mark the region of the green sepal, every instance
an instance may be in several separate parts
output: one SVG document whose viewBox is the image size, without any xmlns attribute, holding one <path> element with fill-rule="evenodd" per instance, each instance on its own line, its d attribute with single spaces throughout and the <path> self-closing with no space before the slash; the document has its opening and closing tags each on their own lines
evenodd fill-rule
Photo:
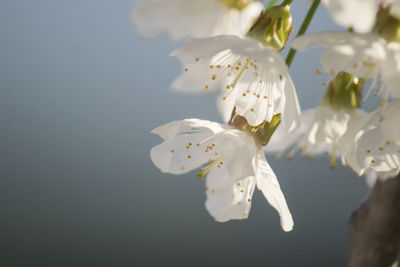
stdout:
<svg viewBox="0 0 400 267">
<path fill-rule="evenodd" d="M 290 3 L 283 2 L 283 4 L 269 8 L 261 13 L 259 17 L 256 21 L 252 26 L 247 34 L 250 37 L 259 41 L 273 49 L 277 51 L 281 51 L 285 47 L 290 36 L 294 28 L 292 24 L 292 18 L 290 10 Z"/>
<path fill-rule="evenodd" d="M 400 42 L 400 22 L 398 19 L 391 15 L 391 8 L 389 4 L 389 6 L 381 5 L 379 10 L 373 30 L 373 32 L 377 34 L 381 37 L 385 39 L 389 42 Z"/>
<path fill-rule="evenodd" d="M 328 84 L 327 89 L 321 103 L 321 105 L 329 106 L 335 109 L 340 110 L 349 110 L 361 107 L 362 99 L 362 90 L 365 84 L 365 79 L 361 78 L 359 79 L 353 75 L 349 73 L 345 72 L 339 72 L 333 80 Z"/>
<path fill-rule="evenodd" d="M 273 134 L 279 125 L 281 121 L 281 114 L 277 114 L 272 117 L 272 118 L 270 122 L 266 122 L 266 121 L 261 124 L 254 129 L 254 139 L 257 144 L 261 146 L 264 146 L 268 144 Z"/>
<path fill-rule="evenodd" d="M 253 137 L 257 145 L 262 146 L 267 145 L 271 138 L 273 134 L 279 125 L 281 120 L 281 114 L 277 114 L 273 116 L 270 122 L 265 121 L 257 126 L 253 126 L 249 125 L 245 117 L 242 116 L 235 113 L 236 108 L 234 108 L 231 118 L 228 124 L 231 126 L 248 133 Z"/>
</svg>

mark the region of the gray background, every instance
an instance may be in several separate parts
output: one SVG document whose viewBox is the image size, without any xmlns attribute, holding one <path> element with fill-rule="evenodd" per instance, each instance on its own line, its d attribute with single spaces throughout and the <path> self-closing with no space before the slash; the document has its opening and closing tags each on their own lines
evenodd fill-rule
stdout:
<svg viewBox="0 0 400 267">
<path fill-rule="evenodd" d="M 179 61 L 167 55 L 179 45 L 164 37 L 151 41 L 142 40 L 129 20 L 134 0 L 84 0 L 1 0 L 0 6 L 0 266 L 223 266 L 345 266 L 349 245 L 347 221 L 352 211 L 361 203 L 368 190 L 363 181 L 347 169 L 340 167 L 332 171 L 327 156 L 311 160 L 277 161 L 270 157 L 270 162 L 279 179 L 295 221 L 295 229 L 287 234 L 281 230 L 277 214 L 256 191 L 250 219 L 221 224 L 214 221 L 204 208 L 204 184 L 192 173 L 180 176 L 162 174 L 151 164 L 149 150 L 162 140 L 150 134 L 150 130 L 169 121 L 193 117 L 220 121 L 213 98 L 184 96 L 172 93 L 167 87 L 180 71 Z M 291 71 L 303 108 L 315 107 L 323 92 L 321 84 L 324 80 L 313 73 L 319 66 L 317 49 L 297 55 Z M 324 9 L 320 8 L 309 31 L 337 29 Z M 294 1 L 294 24 L 298 29 L 308 5 L 302 1 Z"/>
</svg>

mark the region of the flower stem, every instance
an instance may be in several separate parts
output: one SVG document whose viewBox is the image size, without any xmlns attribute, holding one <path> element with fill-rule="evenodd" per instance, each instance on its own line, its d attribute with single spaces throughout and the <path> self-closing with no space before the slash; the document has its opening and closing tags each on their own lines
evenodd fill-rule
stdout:
<svg viewBox="0 0 400 267">
<path fill-rule="evenodd" d="M 303 35 L 306 31 L 317 9 L 319 5 L 321 0 L 314 0 L 308 11 L 304 20 L 296 37 Z M 286 58 L 286 64 L 287 64 L 289 68 L 294 58 L 297 51 L 296 50 L 292 48 L 289 52 Z"/>
</svg>

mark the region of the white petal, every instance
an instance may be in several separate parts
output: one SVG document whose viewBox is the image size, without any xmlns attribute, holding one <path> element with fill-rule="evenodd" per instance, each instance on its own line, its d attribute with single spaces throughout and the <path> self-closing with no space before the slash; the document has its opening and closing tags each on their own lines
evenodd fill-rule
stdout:
<svg viewBox="0 0 400 267">
<path fill-rule="evenodd" d="M 378 176 L 376 172 L 370 171 L 365 174 L 365 176 L 366 182 L 369 188 L 373 188 L 378 178 Z"/>
<path fill-rule="evenodd" d="M 387 45 L 387 54 L 385 60 L 381 64 L 380 68 L 382 69 L 382 79 L 385 84 L 389 93 L 396 98 L 400 98 L 400 86 L 399 88 L 400 80 L 400 43 L 392 42 Z"/>
<path fill-rule="evenodd" d="M 198 1 L 176 0 L 138 0 L 132 12 L 132 18 L 137 27 L 139 32 L 146 38 L 153 38 L 163 33 L 167 33 L 172 39 L 176 40 L 181 39 L 186 36 L 201 37 L 223 34 L 242 35 L 246 33 L 252 22 L 259 14 L 263 6 L 259 3 L 251 3 L 248 7 L 241 11 L 228 7 L 218 0 L 204 0 Z"/>
<path fill-rule="evenodd" d="M 350 166 L 360 175 L 372 171 L 377 173 L 379 177 L 388 178 L 396 176 L 399 172 L 400 166 L 400 142 L 398 120 L 400 109 L 400 101 L 394 101 L 388 103 L 382 107 L 353 123 L 349 130 L 339 142 L 342 151 L 341 152 Z"/>
<path fill-rule="evenodd" d="M 343 111 L 338 111 L 331 108 L 327 107 L 320 106 L 316 111 L 314 115 L 314 124 L 310 131 L 308 135 L 308 141 L 312 144 L 316 144 L 325 143 L 329 144 L 336 143 L 340 137 L 344 134 L 347 128 L 347 124 L 351 117 L 350 113 Z"/>
<path fill-rule="evenodd" d="M 399 121 L 400 111 L 400 99 L 398 99 L 388 103 L 383 107 L 381 115 L 383 116 L 383 120 L 381 122 L 382 131 L 383 131 L 386 139 L 389 140 L 397 140 L 397 142 L 400 138 L 399 134 L 400 132 L 400 125 Z"/>
<path fill-rule="evenodd" d="M 287 204 L 277 179 L 273 171 L 267 162 L 264 153 L 260 151 L 256 160 L 255 164 L 257 171 L 257 176 L 256 174 L 257 182 L 257 188 L 261 190 L 263 194 L 272 207 L 276 209 L 280 216 L 281 225 L 284 231 L 292 231 L 294 223 L 290 212 L 287 206 Z"/>
<path fill-rule="evenodd" d="M 218 158 L 218 151 L 223 148 L 216 145 L 210 137 L 213 137 L 215 133 L 224 130 L 224 128 L 218 124 L 207 121 L 192 119 L 181 121 L 175 121 L 162 126 L 153 130 L 152 132 L 161 136 L 166 141 L 152 148 L 150 156 L 153 162 L 162 172 L 166 172 L 174 174 L 179 174 L 184 173 L 199 167 L 207 162 L 211 161 L 211 162 Z M 211 145 L 212 149 L 208 149 Z"/>
<path fill-rule="evenodd" d="M 207 199 L 205 205 L 210 215 L 214 217 L 217 222 L 225 222 L 234 219 L 247 219 L 251 206 L 251 201 L 255 186 L 256 181 L 254 176 L 246 177 L 239 180 L 232 180 L 226 168 L 222 167 L 220 168 L 215 168 L 208 174 L 206 182 L 207 184 Z"/>
<path fill-rule="evenodd" d="M 287 67 L 279 53 L 261 45 L 256 41 L 249 38 L 241 38 L 233 36 L 216 36 L 216 37 L 188 40 L 182 47 L 171 54 L 178 57 L 186 66 L 185 78 L 180 77 L 173 85 L 177 90 L 184 91 L 188 89 L 179 88 L 185 86 L 196 92 L 212 90 L 218 86 L 222 92 L 221 100 L 229 103 L 220 105 L 225 121 L 231 114 L 232 102 L 236 107 L 236 113 L 245 117 L 250 125 L 256 126 L 265 121 L 269 121 L 278 113 L 282 114 L 283 122 L 287 124 L 292 128 L 298 124 L 299 116 L 299 105 L 293 84 L 288 74 Z"/>
<path fill-rule="evenodd" d="M 223 165 L 227 170 L 228 174 L 231 179 L 235 181 L 244 177 L 253 176 L 255 175 L 253 167 L 251 163 L 257 150 L 253 137 L 240 130 L 232 129 L 217 134 L 212 138 L 212 142 L 219 148 L 218 155 L 224 163 Z"/>
<path fill-rule="evenodd" d="M 230 119 L 235 105 L 236 97 L 233 97 L 233 94 L 231 97 L 224 99 L 222 97 L 218 97 L 217 100 L 217 106 L 218 110 L 222 117 L 225 123 L 228 123 Z"/>
<path fill-rule="evenodd" d="M 367 72 L 369 77 L 376 77 L 380 70 L 379 66 L 386 56 L 386 41 L 373 34 L 358 34 L 343 32 L 321 32 L 301 36 L 295 39 L 292 45 L 295 48 L 299 50 L 307 49 L 314 46 L 324 46 L 325 48 L 321 56 L 321 62 L 324 68 L 329 74 L 334 75 L 340 71 L 345 71 L 351 73 L 356 76 L 364 77 Z"/>
<path fill-rule="evenodd" d="M 156 128 L 151 131 L 151 133 L 159 135 L 162 139 L 170 140 L 177 135 L 184 133 L 190 133 L 192 132 L 195 133 L 199 131 L 195 129 L 201 128 L 200 129 L 208 133 L 211 135 L 230 128 L 221 125 L 217 123 L 204 120 L 194 119 L 187 119 L 182 121 L 173 121 L 171 122 Z"/>
<path fill-rule="evenodd" d="M 302 112 L 300 122 L 300 128 L 293 131 L 289 131 L 288 127 L 283 124 L 279 125 L 277 129 L 272 136 L 267 146 L 265 146 L 265 151 L 269 153 L 276 153 L 278 152 L 283 153 L 288 150 L 288 149 L 301 143 L 302 139 L 314 121 L 314 113 L 316 109 L 310 109 Z"/>
<path fill-rule="evenodd" d="M 360 137 L 358 148 L 358 158 L 362 165 L 372 169 L 374 171 L 378 173 L 385 173 L 392 172 L 396 173 L 400 167 L 400 142 L 396 142 L 392 141 L 390 143 L 386 143 L 386 140 L 381 128 L 380 126 L 375 129 L 368 131 Z"/>
<path fill-rule="evenodd" d="M 356 31 L 361 32 L 369 32 L 372 28 L 374 24 L 376 14 L 378 10 L 378 1 L 374 0 L 323 0 L 322 2 L 329 10 L 336 22 L 341 25 L 345 27 L 353 27 Z"/>
<path fill-rule="evenodd" d="M 296 127 L 300 126 L 300 122 L 301 120 L 300 115 L 301 111 L 300 110 L 300 106 L 295 89 L 294 85 L 289 75 L 288 74 L 284 80 L 285 84 L 284 88 L 286 100 L 285 104 L 284 115 L 285 115 L 282 120 L 282 122 L 289 131 L 293 131 Z"/>
</svg>

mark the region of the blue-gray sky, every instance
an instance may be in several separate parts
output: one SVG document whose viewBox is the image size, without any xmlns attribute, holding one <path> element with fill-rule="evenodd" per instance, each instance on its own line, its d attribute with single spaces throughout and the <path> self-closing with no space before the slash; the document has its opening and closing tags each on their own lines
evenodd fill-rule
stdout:
<svg viewBox="0 0 400 267">
<path fill-rule="evenodd" d="M 281 230 L 278 216 L 257 191 L 249 220 L 221 224 L 214 221 L 204 208 L 204 184 L 192 173 L 180 176 L 162 174 L 151 164 L 149 150 L 162 140 L 150 134 L 151 129 L 170 121 L 192 117 L 220 121 L 213 98 L 176 95 L 167 87 L 180 71 L 179 61 L 167 55 L 178 46 L 165 36 L 153 41 L 142 40 L 129 20 L 134 0 L 107 1 L 103 0 L 8 0 L 0 2 L 0 222 L 0 266 L 151 266 L 155 265 L 192 266 L 240 265 L 249 266 L 345 266 L 349 245 L 347 218 L 364 198 L 367 191 L 363 181 L 347 169 L 340 167 L 333 171 L 329 169 L 329 159 L 325 157 L 312 160 L 277 161 L 271 158 L 270 162 L 278 177 L 295 221 L 294 231 L 286 234 Z M 323 91 L 321 84 L 324 80 L 313 73 L 318 67 L 318 49 L 309 52 L 299 53 L 294 62 L 291 71 L 303 108 L 315 107 Z M 337 29 L 323 8 L 318 11 L 310 31 Z M 304 1 L 294 1 L 294 25 L 298 28 L 308 6 Z"/>
</svg>

